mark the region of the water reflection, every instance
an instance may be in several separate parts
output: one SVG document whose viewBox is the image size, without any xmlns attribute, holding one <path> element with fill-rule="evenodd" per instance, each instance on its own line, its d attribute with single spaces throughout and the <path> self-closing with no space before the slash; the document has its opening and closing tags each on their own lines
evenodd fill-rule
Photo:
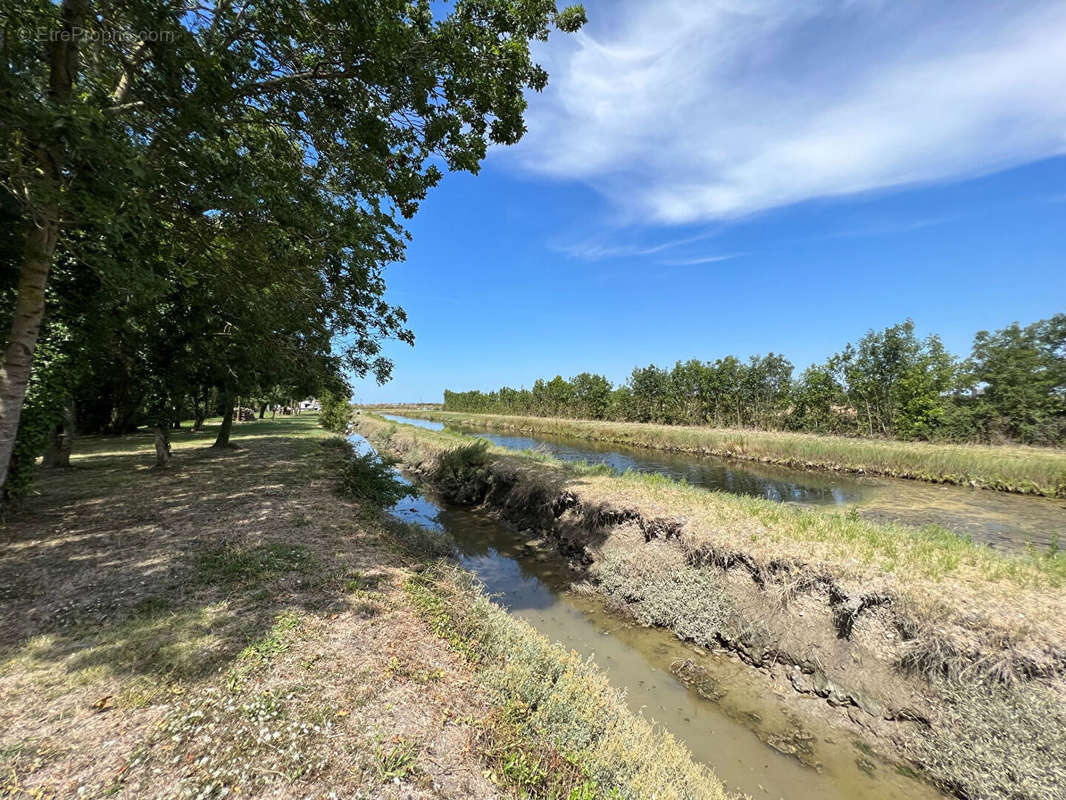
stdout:
<svg viewBox="0 0 1066 800">
<path fill-rule="evenodd" d="M 445 425 L 435 421 L 412 418 L 391 414 L 382 414 L 383 417 L 389 420 L 403 424 L 409 424 L 414 426 L 433 431 L 440 431 L 444 429 Z"/>
<path fill-rule="evenodd" d="M 459 432 L 484 438 L 508 449 L 545 451 L 563 460 L 605 464 L 619 471 L 631 470 L 663 474 L 708 489 L 765 498 L 773 501 L 840 508 L 854 508 L 873 521 L 901 523 L 917 527 L 932 524 L 1003 550 L 1048 549 L 1056 538 L 1066 539 L 1066 501 L 1022 496 L 962 487 L 876 477 L 860 477 L 731 461 L 716 457 L 667 452 L 599 443 L 571 437 L 509 435 L 472 428 L 457 428 Z M 391 420 L 434 430 L 443 430 L 443 423 L 386 414 Z"/>
<path fill-rule="evenodd" d="M 790 502 L 817 505 L 841 505 L 859 501 L 863 494 L 859 483 L 835 476 L 735 463 L 723 459 L 665 452 L 539 434 L 532 436 L 504 434 L 472 428 L 452 426 L 455 431 L 486 439 L 501 447 L 516 450 L 533 450 L 546 453 L 563 461 L 603 464 L 620 473 L 628 471 L 660 474 L 700 487 L 742 495 L 761 497 L 777 502 Z M 443 423 L 386 414 L 387 419 L 436 431 L 444 429 Z"/>
</svg>

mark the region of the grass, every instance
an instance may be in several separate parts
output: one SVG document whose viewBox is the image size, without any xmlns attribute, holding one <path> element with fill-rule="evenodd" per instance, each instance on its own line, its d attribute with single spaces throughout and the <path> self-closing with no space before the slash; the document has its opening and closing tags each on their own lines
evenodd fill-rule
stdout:
<svg viewBox="0 0 1066 800">
<path fill-rule="evenodd" d="M 878 573 L 893 573 L 903 580 L 937 581 L 961 580 L 1013 585 L 1022 588 L 1057 589 L 1066 584 L 1066 559 L 1059 551 L 1010 553 L 992 549 L 932 524 L 919 528 L 898 524 L 866 520 L 854 511 L 836 512 L 785 505 L 760 498 L 709 491 L 661 476 L 627 472 L 616 480 L 595 483 L 616 494 L 646 500 L 687 520 L 694 540 L 711 536 L 732 541 L 738 547 L 779 555 L 804 553 L 807 560 L 842 565 L 865 566 Z M 732 536 L 721 537 L 723 526 L 731 526 Z"/>
<path fill-rule="evenodd" d="M 772 502 L 762 498 L 711 491 L 660 474 L 629 471 L 620 475 L 600 465 L 566 463 L 542 453 L 529 456 L 482 444 L 477 446 L 477 466 L 484 468 L 486 452 L 510 469 L 522 464 L 523 475 L 536 475 L 560 488 L 569 482 L 589 497 L 588 505 L 641 506 L 650 517 L 673 517 L 685 521 L 686 539 L 695 546 L 713 539 L 719 546 L 751 551 L 767 559 L 795 558 L 828 565 L 858 578 L 889 573 L 906 582 L 916 580 L 923 584 L 979 581 L 1038 590 L 1059 589 L 1066 584 L 1066 554 L 1061 552 L 1010 554 L 991 549 L 932 525 L 921 528 L 865 520 L 854 512 L 836 513 Z M 416 465 L 432 462 L 439 453 L 440 463 L 449 465 L 444 477 L 457 473 L 467 452 L 475 452 L 472 439 L 449 430 L 435 432 L 409 426 L 397 427 L 365 413 L 362 417 L 375 437 L 387 425 L 386 445 L 400 446 L 405 460 Z"/>
<path fill-rule="evenodd" d="M 354 467 L 377 483 L 373 493 L 337 492 L 339 480 L 352 479 L 350 447 L 318 428 L 314 415 L 235 425 L 233 449 L 210 450 L 215 430 L 175 432 L 173 463 L 166 470 L 155 470 L 151 435 L 78 440 L 71 470 L 42 472 L 34 493 L 0 527 L 0 759 L 0 797 L 312 796 L 415 797 L 485 800 L 502 796 L 610 798 L 613 787 L 585 779 L 570 784 L 550 776 L 573 756 L 518 720 L 502 728 L 516 708 L 486 680 L 480 659 L 467 659 L 435 633 L 405 587 L 425 566 L 453 553 L 447 536 L 385 518 L 379 505 L 396 494 L 378 465 Z M 565 726 L 570 738 L 596 738 L 606 720 L 624 724 L 621 707 L 597 717 L 598 695 L 563 681 L 570 702 L 588 710 Z M 531 633 L 498 609 L 491 611 L 493 635 L 520 641 Z M 456 593 L 447 606 L 456 615 L 480 614 L 489 601 Z M 645 761 L 626 770 L 650 769 L 659 753 L 633 745 L 625 757 Z M 583 666 L 580 680 L 607 686 L 592 666 Z M 677 748 L 682 773 L 699 769 Z M 481 638 L 466 644 L 470 654 L 486 652 Z M 669 740 L 659 731 L 649 742 Z"/>
<path fill-rule="evenodd" d="M 489 741 L 496 774 L 527 798 L 657 797 L 666 800 L 685 798 L 712 800 L 726 796 L 720 782 L 704 768 L 694 765 L 685 749 L 670 736 L 629 712 L 621 695 L 594 665 L 548 641 L 523 622 L 516 622 L 483 595 L 467 574 L 453 568 L 441 567 L 406 581 L 407 595 L 439 636 L 450 643 L 474 668 L 494 699 L 494 712 L 483 725 L 482 742 Z"/>
<path fill-rule="evenodd" d="M 1066 496 L 1066 450 L 1019 446 L 990 446 L 909 442 L 784 432 L 533 417 L 475 414 L 429 410 L 413 411 L 418 417 L 457 425 L 537 432 L 647 448 L 712 455 L 803 468 L 817 468 L 914 479 L 960 485 L 970 485 L 1002 491 L 1058 497 Z"/>
<path fill-rule="evenodd" d="M 667 627 L 683 639 L 705 646 L 728 641 L 751 662 L 772 670 L 779 659 L 808 668 L 878 708 L 896 705 L 904 696 L 932 717 L 931 725 L 892 726 L 890 751 L 923 767 L 924 774 L 947 791 L 969 797 L 1012 796 L 1048 800 L 1066 791 L 1066 760 L 1058 741 L 1066 648 L 1066 560 L 1060 552 L 1011 555 L 980 546 L 935 527 L 920 529 L 869 522 L 853 513 L 829 513 L 696 488 L 660 475 L 611 473 L 491 446 L 471 456 L 469 437 L 392 424 L 364 412 L 359 430 L 373 439 L 384 433 L 389 450 L 429 477 L 485 484 L 471 495 L 506 515 L 525 510 L 547 510 L 537 528 L 562 537 L 568 552 L 583 549 L 592 582 L 581 589 L 602 594 L 614 608 L 643 624 Z M 408 585 L 408 591 L 424 592 L 420 604 L 435 630 L 468 660 L 476 664 L 501 703 L 519 703 L 519 720 L 545 713 L 551 720 L 535 732 L 548 738 L 540 754 L 577 752 L 567 733 L 567 722 L 582 713 L 583 700 L 573 699 L 561 710 L 537 676 L 559 681 L 553 667 L 526 667 L 539 659 L 536 648 L 508 640 L 498 643 L 483 615 L 452 610 L 446 590 Z M 502 744 L 519 784 L 538 781 L 542 765 Z M 567 780 L 597 779 L 598 742 L 584 742 L 592 748 Z M 1021 760 L 1013 756 L 1026 740 L 1035 743 Z"/>
<path fill-rule="evenodd" d="M 408 775 L 414 768 L 417 760 L 417 751 L 415 745 L 399 737 L 398 741 L 389 748 L 379 747 L 376 752 L 378 770 L 383 781 L 390 781 L 395 778 L 402 778 Z"/>
<path fill-rule="evenodd" d="M 250 581 L 256 582 L 264 580 L 269 576 L 291 571 L 310 571 L 314 565 L 309 563 L 310 555 L 306 548 L 300 545 L 271 543 L 248 548 L 225 544 L 202 553 L 196 571 L 199 579 L 208 583 L 238 584 Z"/>
</svg>

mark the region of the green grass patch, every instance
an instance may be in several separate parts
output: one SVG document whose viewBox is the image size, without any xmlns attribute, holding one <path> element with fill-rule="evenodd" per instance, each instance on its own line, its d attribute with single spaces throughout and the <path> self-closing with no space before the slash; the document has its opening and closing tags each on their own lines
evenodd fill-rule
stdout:
<svg viewBox="0 0 1066 800">
<path fill-rule="evenodd" d="M 375 760 L 379 775 L 383 782 L 388 782 L 396 778 L 403 779 L 409 775 L 417 769 L 417 746 L 413 743 L 401 737 L 397 741 L 388 746 L 380 746 L 376 749 Z"/>
<path fill-rule="evenodd" d="M 487 717 L 478 723 L 474 746 L 482 755 L 495 782 L 511 787 L 521 797 L 534 800 L 590 800 L 601 797 L 618 798 L 623 797 L 616 787 L 611 787 L 606 793 L 602 792 L 575 761 L 543 741 L 532 742 L 522 729 L 522 720 L 529 710 L 520 705 L 510 703 L 492 710 Z"/>
<path fill-rule="evenodd" d="M 227 674 L 227 685 L 231 692 L 238 691 L 253 672 L 270 663 L 288 650 L 301 624 L 301 617 L 293 611 L 285 611 L 278 615 L 270 629 L 244 648 Z"/>
<path fill-rule="evenodd" d="M 312 568 L 312 556 L 304 546 L 281 543 L 271 543 L 249 548 L 227 545 L 202 553 L 196 568 L 196 574 L 203 582 L 233 586 L 246 583 L 263 581 L 288 572 L 305 572 Z"/>
</svg>

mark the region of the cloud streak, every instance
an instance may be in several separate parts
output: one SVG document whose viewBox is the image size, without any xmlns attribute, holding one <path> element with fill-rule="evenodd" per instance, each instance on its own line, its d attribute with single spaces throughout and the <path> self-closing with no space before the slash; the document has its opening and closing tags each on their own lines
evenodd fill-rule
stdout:
<svg viewBox="0 0 1066 800">
<path fill-rule="evenodd" d="M 586 181 L 613 202 L 623 220 L 678 224 L 728 219 L 802 201 L 976 175 L 1066 152 L 1066 4 L 1060 2 L 994 3 L 890 3 L 877 0 L 666 0 L 614 0 L 590 7 L 589 31 L 568 39 L 557 37 L 539 53 L 552 78 L 547 92 L 531 98 L 528 136 L 508 157 L 537 175 Z"/>
<path fill-rule="evenodd" d="M 728 253 L 725 254 L 698 256 L 688 258 L 670 259 L 658 262 L 664 265 L 675 266 L 693 266 L 720 262 L 730 260 L 744 256 L 747 253 Z"/>
<path fill-rule="evenodd" d="M 715 236 L 719 230 L 715 228 L 690 236 L 654 243 L 604 243 L 603 239 L 588 239 L 555 245 L 553 249 L 573 258 L 588 261 L 596 261 L 606 259 L 640 257 L 657 254 L 661 252 L 699 242 Z"/>
</svg>

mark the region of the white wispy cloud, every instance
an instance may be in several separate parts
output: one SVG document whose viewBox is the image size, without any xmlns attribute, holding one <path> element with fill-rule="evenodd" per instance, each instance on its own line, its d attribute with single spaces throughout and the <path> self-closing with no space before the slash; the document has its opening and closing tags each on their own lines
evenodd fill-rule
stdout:
<svg viewBox="0 0 1066 800">
<path fill-rule="evenodd" d="M 509 155 L 533 173 L 588 182 L 612 201 L 626 221 L 687 223 L 730 218 L 800 201 L 979 174 L 1066 152 L 1066 3 L 1056 0 L 893 3 L 879 0 L 612 0 L 589 5 L 590 26 L 577 37 L 555 37 L 539 54 L 552 76 L 548 90 L 531 98 L 528 137 Z"/>
<path fill-rule="evenodd" d="M 708 239 L 717 234 L 718 229 L 714 228 L 689 236 L 657 242 L 618 242 L 618 232 L 614 232 L 609 241 L 601 237 L 558 243 L 553 245 L 553 249 L 566 255 L 583 260 L 594 261 L 605 259 L 639 257 L 653 255 L 670 249 L 679 248 Z"/>
<path fill-rule="evenodd" d="M 695 256 L 686 258 L 670 259 L 666 259 L 659 262 L 661 264 L 673 266 L 693 266 L 720 262 L 742 257 L 746 253 L 730 253 L 726 254 Z"/>
</svg>

